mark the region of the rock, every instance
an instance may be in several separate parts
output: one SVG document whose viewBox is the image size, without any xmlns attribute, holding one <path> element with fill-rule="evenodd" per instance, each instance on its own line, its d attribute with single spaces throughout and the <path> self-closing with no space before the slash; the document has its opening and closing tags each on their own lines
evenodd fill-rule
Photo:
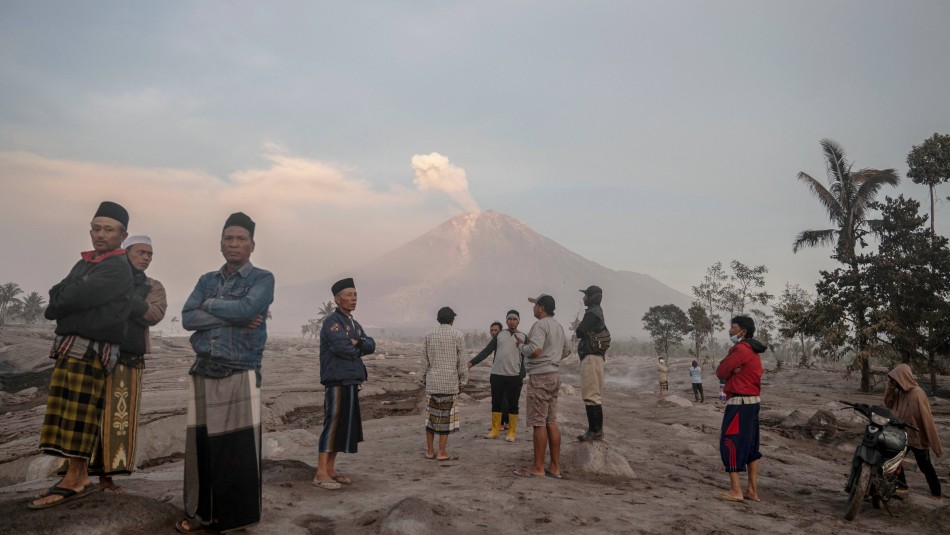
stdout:
<svg viewBox="0 0 950 535">
<path fill-rule="evenodd" d="M 159 419 L 139 427 L 135 460 L 135 466 L 140 466 L 145 462 L 156 459 L 173 457 L 184 453 L 187 419 L 186 415 L 182 414 Z"/>
<path fill-rule="evenodd" d="M 693 406 L 693 403 L 687 399 L 681 396 L 677 395 L 668 395 L 662 400 L 658 401 L 658 406 L 669 407 L 677 407 L 688 408 Z"/>
<path fill-rule="evenodd" d="M 612 450 L 606 441 L 594 441 L 590 442 L 572 442 L 562 449 L 561 456 L 561 466 L 568 471 L 595 474 L 618 476 L 632 479 L 635 475 L 627 459 L 617 452 Z"/>
<path fill-rule="evenodd" d="M 795 410 L 785 418 L 778 425 L 783 428 L 793 428 L 802 427 L 809 423 L 809 419 L 805 414 L 799 410 Z"/>
<path fill-rule="evenodd" d="M 447 513 L 444 506 L 430 503 L 416 496 L 410 496 L 397 503 L 384 515 L 379 527 L 379 534 L 384 535 L 419 535 L 436 534 L 445 532 L 448 524 Z"/>
<path fill-rule="evenodd" d="M 576 391 L 574 387 L 571 385 L 562 385 L 561 391 L 563 395 L 568 396 L 572 396 L 576 395 Z"/>
<path fill-rule="evenodd" d="M 688 443 L 684 449 L 684 453 L 695 455 L 695 456 L 704 458 L 718 455 L 718 449 L 708 443 Z"/>
<path fill-rule="evenodd" d="M 827 410 L 823 409 L 819 409 L 809 420 L 806 426 L 808 434 L 816 440 L 823 441 L 829 441 L 835 438 L 839 432 L 837 419 L 834 414 Z"/>
<path fill-rule="evenodd" d="M 38 387 L 30 387 L 15 393 L 16 396 L 27 397 L 31 397 L 35 395 L 38 391 Z"/>
</svg>

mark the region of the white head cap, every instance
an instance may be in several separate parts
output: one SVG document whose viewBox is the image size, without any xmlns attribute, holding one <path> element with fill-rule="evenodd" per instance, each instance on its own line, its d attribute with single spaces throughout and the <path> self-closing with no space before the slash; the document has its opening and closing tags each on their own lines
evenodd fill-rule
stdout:
<svg viewBox="0 0 950 535">
<path fill-rule="evenodd" d="M 151 246 L 152 244 L 151 239 L 146 235 L 135 235 L 127 238 L 122 244 L 122 248 L 125 249 L 135 244 L 145 244 Z"/>
</svg>

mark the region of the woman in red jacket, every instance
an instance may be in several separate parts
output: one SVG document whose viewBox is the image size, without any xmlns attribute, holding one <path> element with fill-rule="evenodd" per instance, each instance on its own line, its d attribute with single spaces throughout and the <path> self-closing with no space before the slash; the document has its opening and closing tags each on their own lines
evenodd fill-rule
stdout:
<svg viewBox="0 0 950 535">
<path fill-rule="evenodd" d="M 761 378 L 763 371 L 760 355 L 767 347 L 753 339 L 756 323 L 748 316 L 738 316 L 731 319 L 730 341 L 734 344 L 716 370 L 716 375 L 725 382 L 724 390 L 727 399 L 720 436 L 720 451 L 725 470 L 729 474 L 731 487 L 730 491 L 719 494 L 717 498 L 730 501 L 759 501 L 756 486 L 760 453 L 759 419 Z M 748 483 L 745 493 L 741 490 L 739 473 L 748 470 Z"/>
</svg>

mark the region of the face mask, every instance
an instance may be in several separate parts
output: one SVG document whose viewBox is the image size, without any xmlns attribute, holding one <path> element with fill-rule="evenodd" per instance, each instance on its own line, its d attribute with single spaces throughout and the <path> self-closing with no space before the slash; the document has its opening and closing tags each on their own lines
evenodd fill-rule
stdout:
<svg viewBox="0 0 950 535">
<path fill-rule="evenodd" d="M 730 339 L 731 343 L 736 344 L 741 340 L 741 338 L 735 335 L 734 335 L 730 337 Z"/>
</svg>

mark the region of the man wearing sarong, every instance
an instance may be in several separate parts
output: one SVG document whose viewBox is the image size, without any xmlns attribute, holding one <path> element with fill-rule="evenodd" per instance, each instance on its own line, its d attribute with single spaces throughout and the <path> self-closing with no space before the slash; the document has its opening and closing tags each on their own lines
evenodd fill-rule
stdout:
<svg viewBox="0 0 950 535">
<path fill-rule="evenodd" d="M 50 381 L 46 411 L 41 429 L 39 448 L 46 454 L 67 458 L 66 475 L 40 498 L 28 504 L 33 509 L 51 507 L 89 494 L 95 488 L 89 479 L 88 464 L 98 446 L 106 380 L 116 364 L 120 345 L 125 337 L 132 287 L 132 272 L 121 245 L 127 235 L 128 213 L 121 205 L 107 201 L 101 203 L 91 223 L 90 234 L 94 250 L 83 253 L 66 278 L 50 289 L 45 318 L 56 321 L 55 337 L 50 356 L 56 360 Z"/>
<path fill-rule="evenodd" d="M 729 333 L 733 345 L 716 370 L 716 376 L 725 381 L 724 391 L 727 398 L 720 435 L 720 451 L 723 464 L 730 480 L 730 490 L 716 495 L 720 499 L 730 501 L 760 501 L 757 491 L 757 476 L 761 457 L 759 420 L 761 381 L 763 370 L 760 354 L 768 348 L 753 338 L 756 329 L 754 320 L 746 315 L 732 318 Z M 746 491 L 741 490 L 740 474 L 743 470 L 748 472 Z"/>
<path fill-rule="evenodd" d="M 100 445 L 90 465 L 90 475 L 99 475 L 99 490 L 108 490 L 117 493 L 122 490 L 112 482 L 112 475 L 130 475 L 134 468 L 138 424 L 144 369 L 144 355 L 150 352 L 149 327 L 157 324 L 163 319 L 167 306 L 165 288 L 160 282 L 144 275 L 154 257 L 151 239 L 144 235 L 130 236 L 123 244 L 133 275 L 133 288 L 131 296 L 131 312 L 128 320 L 126 335 L 121 344 L 116 367 L 106 380 Z"/>
<path fill-rule="evenodd" d="M 425 426 L 427 447 L 426 458 L 442 461 L 457 457 L 447 454 L 446 447 L 449 434 L 460 430 L 457 398 L 468 379 L 468 363 L 463 359 L 464 347 L 464 335 L 452 326 L 456 315 L 450 307 L 442 307 L 437 313 L 438 328 L 428 333 L 424 340 L 420 375 L 427 395 L 427 417 Z M 439 435 L 438 452 L 434 449 L 434 436 Z M 500 425 L 500 412 L 496 419 Z"/>
<path fill-rule="evenodd" d="M 352 278 L 345 278 L 334 283 L 330 289 L 338 309 L 324 319 L 320 335 L 320 380 L 325 389 L 325 420 L 318 446 L 318 468 L 312 485 L 329 490 L 339 490 L 343 484 L 353 483 L 350 478 L 336 471 L 335 462 L 338 452 L 357 453 L 358 445 L 363 439 L 358 393 L 367 377 L 367 371 L 361 357 L 375 352 L 375 342 L 352 316 L 357 304 L 357 292 Z"/>
<path fill-rule="evenodd" d="M 560 451 L 561 435 L 557 421 L 557 406 L 560 383 L 559 365 L 561 361 L 571 354 L 571 345 L 562 326 L 554 319 L 555 301 L 551 295 L 542 294 L 535 298 L 528 298 L 534 305 L 533 313 L 537 321 L 530 329 L 525 342 L 518 346 L 524 356 L 528 382 L 526 400 L 528 425 L 533 428 L 533 440 L 534 460 L 531 467 L 513 470 L 513 475 L 520 477 L 548 477 L 560 479 Z M 546 468 L 544 461 L 547 448 L 550 452 L 550 462 Z"/>
<path fill-rule="evenodd" d="M 191 376 L 186 437 L 184 478 L 184 504 L 186 517 L 175 525 L 182 534 L 209 528 L 222 531 L 243 528 L 259 522 L 261 515 L 261 361 L 266 339 L 266 321 L 268 309 L 273 300 L 275 280 L 271 273 L 252 265 L 250 257 L 255 247 L 254 237 L 255 223 L 245 213 L 237 212 L 228 218 L 222 231 L 220 249 L 226 263 L 219 270 L 203 274 L 182 309 L 182 327 L 195 331 L 190 340 L 197 357 L 189 372 Z"/>
</svg>

